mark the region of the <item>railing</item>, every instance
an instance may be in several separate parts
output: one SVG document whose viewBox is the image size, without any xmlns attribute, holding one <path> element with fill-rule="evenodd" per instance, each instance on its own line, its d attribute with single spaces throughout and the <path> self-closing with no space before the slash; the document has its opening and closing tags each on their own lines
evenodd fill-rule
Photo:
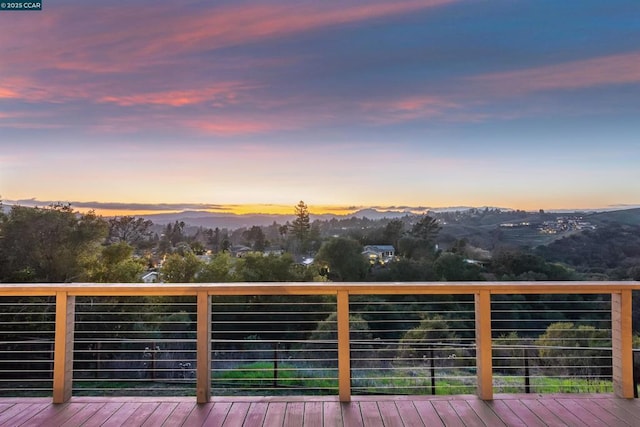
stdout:
<svg viewBox="0 0 640 427">
<path fill-rule="evenodd" d="M 42 322 L 52 324 L 54 339 L 52 378 L 53 402 L 66 402 L 71 397 L 73 381 L 81 382 L 84 378 L 74 377 L 74 353 L 77 364 L 82 362 L 83 352 L 100 355 L 103 350 L 92 348 L 94 330 L 86 325 L 83 312 L 76 310 L 77 306 L 91 306 L 92 298 L 105 297 L 183 297 L 193 313 L 195 336 L 178 338 L 186 343 L 195 343 L 194 348 L 172 347 L 180 356 L 180 380 L 195 382 L 197 402 L 205 402 L 212 398 L 212 352 L 225 352 L 224 340 L 216 339 L 215 319 L 223 310 L 212 298 L 243 296 L 329 296 L 336 314 L 332 321 L 336 340 L 318 335 L 318 343 L 298 351 L 304 359 L 304 350 L 311 354 L 334 351 L 335 356 L 337 392 L 341 401 L 350 401 L 353 390 L 358 391 L 357 372 L 371 369 L 366 350 L 377 347 L 387 349 L 391 347 L 384 339 L 372 340 L 354 334 L 350 327 L 350 317 L 360 314 L 359 301 L 363 296 L 433 295 L 437 296 L 458 295 L 471 307 L 457 328 L 465 338 L 448 344 L 439 339 L 413 340 L 417 348 L 427 342 L 428 347 L 407 355 L 407 359 L 435 360 L 430 355 L 442 345 L 449 349 L 453 358 L 458 353 L 467 359 L 464 366 L 473 365 L 474 384 L 481 399 L 492 399 L 494 391 L 494 369 L 501 368 L 499 360 L 515 357 L 507 351 L 517 350 L 522 364 L 513 365 L 524 372 L 525 383 L 529 382 L 529 358 L 522 348 L 533 347 L 532 343 L 509 342 L 509 337 L 501 334 L 512 329 L 502 326 L 509 308 L 505 309 L 504 296 L 531 295 L 599 295 L 604 297 L 606 309 L 599 312 L 606 315 L 607 330 L 606 347 L 596 350 L 603 352 L 591 357 L 611 359 L 610 374 L 615 395 L 626 398 L 634 397 L 632 341 L 632 291 L 640 289 L 638 282 L 506 282 L 430 283 L 265 283 L 197 284 L 0 284 L 0 297 L 55 297 L 55 316 L 43 317 Z M 154 343 L 136 351 L 149 375 L 175 375 L 176 368 L 158 357 Z M 269 344 L 273 355 L 274 384 L 278 381 L 278 365 L 282 338 L 274 336 L 260 341 Z M 435 388 L 435 365 L 423 367 L 431 376 L 431 386 Z M 93 374 L 97 376 L 105 365 L 95 361 Z M 411 341 L 406 334 L 403 342 L 396 341 L 394 345 L 399 348 Z M 336 344 L 334 349 L 321 347 L 331 341 Z M 399 357 L 397 352 L 388 355 L 388 360 Z M 152 342 L 145 334 L 143 342 Z M 249 350 L 265 352 L 265 348 Z M 318 311 L 323 317 L 329 312 Z M 376 368 L 376 372 L 383 372 L 383 368 Z M 375 310 L 386 311 L 384 307 Z"/>
</svg>

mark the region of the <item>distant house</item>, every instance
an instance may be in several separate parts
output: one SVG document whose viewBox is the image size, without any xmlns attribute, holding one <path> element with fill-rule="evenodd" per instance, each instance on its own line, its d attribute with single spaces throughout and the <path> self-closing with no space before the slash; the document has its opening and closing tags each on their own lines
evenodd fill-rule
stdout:
<svg viewBox="0 0 640 427">
<path fill-rule="evenodd" d="M 384 264 L 391 261 L 395 258 L 395 248 L 391 245 L 366 245 L 362 253 L 373 264 L 378 263 L 382 263 Z"/>
<path fill-rule="evenodd" d="M 156 271 L 149 271 L 144 274 L 141 278 L 143 283 L 157 283 L 160 281 L 159 278 L 159 273 Z"/>
<path fill-rule="evenodd" d="M 230 252 L 236 257 L 240 258 L 244 257 L 247 253 L 253 252 L 255 251 L 251 248 L 246 246 L 240 245 L 235 245 L 230 248 Z"/>
</svg>

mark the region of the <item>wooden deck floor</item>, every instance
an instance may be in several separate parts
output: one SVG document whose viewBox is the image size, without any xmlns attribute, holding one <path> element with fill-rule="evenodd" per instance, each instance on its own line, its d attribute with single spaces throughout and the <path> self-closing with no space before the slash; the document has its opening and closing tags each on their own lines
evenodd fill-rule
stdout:
<svg viewBox="0 0 640 427">
<path fill-rule="evenodd" d="M 191 398 L 124 398 L 74 397 L 67 403 L 54 406 L 48 398 L 0 398 L 0 426 L 154 426 L 296 426 L 429 426 L 640 426 L 640 400 L 619 399 L 608 395 L 593 395 L 500 395 L 490 402 L 481 401 L 474 396 L 436 396 L 354 397 L 351 403 L 339 403 L 336 398 L 319 397 L 291 398 L 273 397 L 253 398 L 215 398 L 210 403 L 199 405 Z"/>
</svg>

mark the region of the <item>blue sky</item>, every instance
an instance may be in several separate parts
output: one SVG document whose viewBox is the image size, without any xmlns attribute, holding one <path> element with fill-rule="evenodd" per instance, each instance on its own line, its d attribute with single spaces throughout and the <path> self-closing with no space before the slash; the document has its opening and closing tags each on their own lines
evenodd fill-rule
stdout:
<svg viewBox="0 0 640 427">
<path fill-rule="evenodd" d="M 0 11 L 0 196 L 6 202 L 35 203 L 70 202 L 75 206 L 149 211 L 198 207 L 234 211 L 289 211 L 301 199 L 317 212 L 370 206 L 395 207 L 494 206 L 524 209 L 599 208 L 640 204 L 640 102 L 640 3 L 636 1 L 472 1 L 440 0 L 319 2 L 315 1 L 143 1 L 104 1 L 98 2 L 63 1 L 44 2 L 42 11 Z"/>
</svg>

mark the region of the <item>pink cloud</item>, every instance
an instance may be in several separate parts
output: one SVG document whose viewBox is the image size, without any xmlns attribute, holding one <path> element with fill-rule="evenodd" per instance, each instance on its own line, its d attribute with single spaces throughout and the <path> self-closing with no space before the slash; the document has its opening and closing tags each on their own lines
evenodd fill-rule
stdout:
<svg viewBox="0 0 640 427">
<path fill-rule="evenodd" d="M 238 82 L 217 82 L 213 86 L 206 88 L 177 90 L 146 93 L 141 93 L 126 95 L 105 95 L 99 98 L 99 102 L 110 103 L 114 103 L 122 106 L 145 105 L 163 105 L 175 107 L 198 104 L 208 102 L 215 106 L 221 106 L 237 102 L 238 93 L 252 89 L 252 86 Z"/>
<path fill-rule="evenodd" d="M 420 118 L 425 118 L 442 116 L 448 111 L 459 108 L 458 104 L 443 97 L 427 95 L 418 95 L 414 96 L 409 96 L 393 99 L 372 101 L 361 104 L 361 108 L 368 119 L 378 123 L 384 124 L 412 120 Z"/>
<path fill-rule="evenodd" d="M 496 73 L 477 77 L 473 79 L 476 83 L 487 84 L 490 88 L 506 94 L 515 94 L 535 91 L 557 89 L 573 89 L 615 84 L 640 83 L 640 52 L 632 52 L 632 53 L 609 56 L 565 63 L 511 72 Z"/>
</svg>

